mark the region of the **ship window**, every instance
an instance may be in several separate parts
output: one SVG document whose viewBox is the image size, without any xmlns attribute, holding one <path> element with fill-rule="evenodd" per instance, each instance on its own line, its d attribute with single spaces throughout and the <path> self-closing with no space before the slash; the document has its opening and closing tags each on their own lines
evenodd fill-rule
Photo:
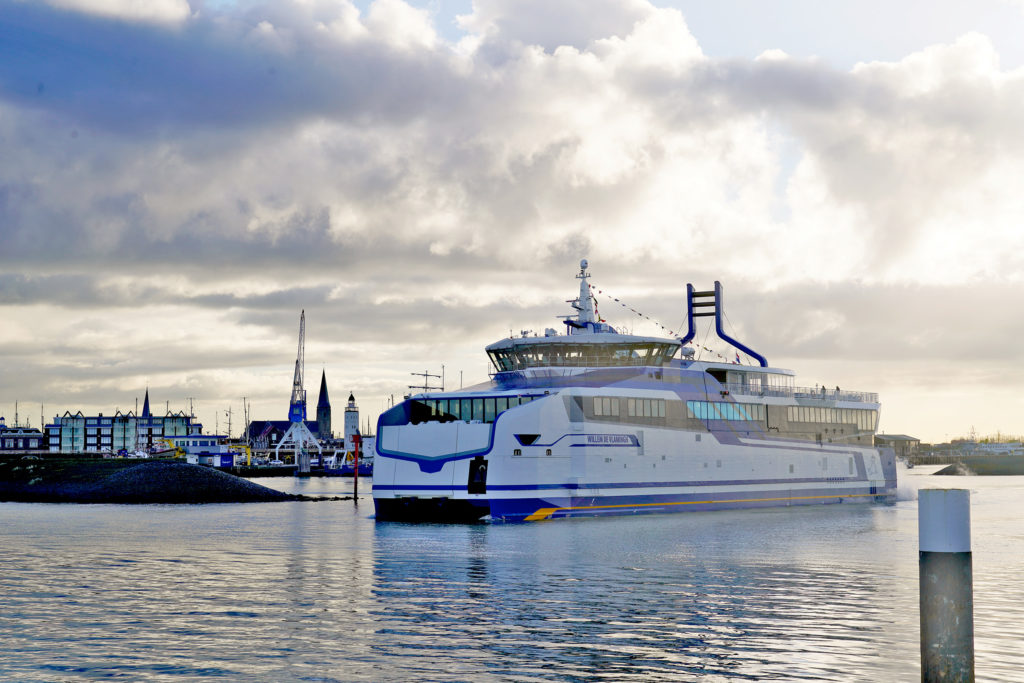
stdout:
<svg viewBox="0 0 1024 683">
<path fill-rule="evenodd" d="M 594 412 L 595 416 L 619 416 L 620 410 L 619 399 L 616 397 L 594 397 Z"/>
<path fill-rule="evenodd" d="M 636 416 L 636 399 L 630 398 L 627 401 L 627 412 L 628 416 L 632 417 Z"/>
<path fill-rule="evenodd" d="M 452 416 L 456 419 L 460 419 L 460 408 L 461 402 L 457 399 L 452 399 L 449 404 L 449 411 Z"/>
<path fill-rule="evenodd" d="M 735 405 L 727 403 L 720 403 L 717 407 L 722 418 L 726 420 L 735 420 L 742 419 L 735 407 Z"/>
<path fill-rule="evenodd" d="M 687 401 L 688 414 L 692 417 L 697 419 L 706 420 L 711 419 L 716 420 L 720 418 L 714 404 L 706 401 Z"/>
<path fill-rule="evenodd" d="M 472 419 L 482 421 L 484 418 L 484 399 L 480 398 L 472 399 Z"/>
<path fill-rule="evenodd" d="M 472 399 L 461 399 L 460 402 L 461 405 L 460 410 L 461 412 L 460 419 L 469 422 L 472 418 Z"/>
<path fill-rule="evenodd" d="M 496 397 L 496 412 L 500 414 L 502 412 L 508 409 L 508 397 Z"/>
<path fill-rule="evenodd" d="M 488 423 L 494 423 L 496 412 L 496 403 L 494 398 L 488 398 L 483 400 L 484 406 L 484 421 Z"/>
</svg>

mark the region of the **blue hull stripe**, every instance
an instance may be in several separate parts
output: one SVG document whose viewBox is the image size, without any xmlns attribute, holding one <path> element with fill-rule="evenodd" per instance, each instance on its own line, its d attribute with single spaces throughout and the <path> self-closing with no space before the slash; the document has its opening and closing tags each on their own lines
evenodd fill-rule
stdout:
<svg viewBox="0 0 1024 683">
<path fill-rule="evenodd" d="M 602 489 L 693 487 L 767 485 L 787 485 L 817 483 L 865 483 L 865 478 L 850 477 L 848 478 L 803 478 L 701 481 L 642 482 L 590 483 L 565 483 L 506 485 L 494 485 L 488 484 L 487 489 L 491 491 L 519 491 L 565 489 L 571 490 Z M 414 491 L 451 490 L 455 488 L 465 488 L 449 485 L 422 485 L 414 484 L 404 485 L 398 484 L 392 485 L 374 484 L 374 491 Z"/>
<path fill-rule="evenodd" d="M 893 497 L 895 488 L 879 488 L 863 486 L 846 491 L 837 491 L 823 488 L 795 491 L 763 490 L 759 491 L 680 494 L 604 496 L 555 496 L 543 498 L 501 498 L 469 497 L 460 501 L 478 505 L 494 519 L 509 521 L 534 521 L 570 517 L 633 514 L 674 513 L 692 511 L 830 504 L 846 502 L 868 502 Z"/>
</svg>

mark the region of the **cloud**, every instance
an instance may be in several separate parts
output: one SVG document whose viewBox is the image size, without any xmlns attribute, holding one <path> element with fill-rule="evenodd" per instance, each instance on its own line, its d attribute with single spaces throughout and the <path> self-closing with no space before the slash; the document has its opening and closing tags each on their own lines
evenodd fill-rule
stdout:
<svg viewBox="0 0 1024 683">
<path fill-rule="evenodd" d="M 569 47 L 581 51 L 587 49 L 596 41 L 629 34 L 637 22 L 659 14 L 652 6 L 642 0 L 566 0 L 562 2 L 546 2 L 542 0 L 523 0 L 519 2 L 509 2 L 502 0 L 481 0 L 474 3 L 472 13 L 457 18 L 460 27 L 490 44 L 516 44 L 520 46 L 538 46 L 552 54 L 558 47 Z"/>
<path fill-rule="evenodd" d="M 161 23 L 180 23 L 190 16 L 191 10 L 188 0 L 43 0 L 48 4 L 57 8 L 66 9 L 108 17 L 134 21 Z"/>
<path fill-rule="evenodd" d="M 51 346 L 44 362 L 5 346 L 35 372 L 68 367 L 53 360 L 65 351 L 87 366 L 91 347 L 106 383 L 128 370 L 113 359 L 133 348 L 155 348 L 168 365 L 155 365 L 168 389 L 192 362 L 213 397 L 221 380 L 256 388 L 258 372 L 216 376 L 236 333 L 281 345 L 267 356 L 238 356 L 256 367 L 279 355 L 286 385 L 297 311 L 305 306 L 322 334 L 321 357 L 345 359 L 376 392 L 383 380 L 446 354 L 483 377 L 479 348 L 496 336 L 553 323 L 578 258 L 589 256 L 598 281 L 676 327 L 683 283 L 722 280 L 757 305 L 737 312 L 778 353 L 812 359 L 886 352 L 873 341 L 851 344 L 844 332 L 855 328 L 859 340 L 891 339 L 888 350 L 897 358 L 986 356 L 960 331 L 935 348 L 922 341 L 943 332 L 951 305 L 968 307 L 985 290 L 1016 296 L 1021 285 L 1024 205 L 1013 181 L 1021 172 L 1022 71 L 1003 70 L 988 38 L 975 33 L 889 62 L 862 63 L 849 71 L 773 49 L 754 59 L 716 59 L 705 55 L 681 12 L 636 0 L 477 3 L 459 22 L 467 36 L 454 45 L 438 36 L 431 13 L 397 0 L 377 0 L 362 12 L 351 2 L 276 0 L 260 4 L 0 3 L 0 305 L 21 333 L 62 340 L 117 320 L 87 345 Z M 176 351 L 160 341 L 167 318 L 202 320 L 171 336 L 189 350 Z M 48 315 L 38 332 L 26 321 Z M 893 334 L 904 320 L 915 329 Z"/>
</svg>

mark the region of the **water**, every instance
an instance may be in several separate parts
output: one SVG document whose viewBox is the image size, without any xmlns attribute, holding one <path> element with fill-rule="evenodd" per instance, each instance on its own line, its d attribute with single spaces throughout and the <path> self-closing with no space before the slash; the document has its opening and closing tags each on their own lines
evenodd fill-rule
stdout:
<svg viewBox="0 0 1024 683">
<path fill-rule="evenodd" d="M 892 506 L 841 506 L 560 521 L 539 524 L 474 526 L 378 524 L 372 520 L 372 500 L 238 505 L 178 506 L 100 506 L 0 504 L 0 679 L 23 681 L 131 680 L 390 681 L 563 681 L 798 680 L 863 681 L 919 679 L 916 504 L 913 489 L 922 484 L 972 489 L 977 680 L 1024 681 L 1024 581 L 1018 569 L 1024 553 L 1024 477 L 927 477 L 920 467 L 903 475 L 903 500 Z M 286 490 L 335 495 L 351 491 L 351 480 L 261 480 Z"/>
</svg>

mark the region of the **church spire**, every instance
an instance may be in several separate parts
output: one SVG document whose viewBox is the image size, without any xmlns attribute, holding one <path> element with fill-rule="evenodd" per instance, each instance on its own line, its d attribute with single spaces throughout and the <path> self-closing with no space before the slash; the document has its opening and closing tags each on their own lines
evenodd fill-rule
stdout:
<svg viewBox="0 0 1024 683">
<path fill-rule="evenodd" d="M 322 371 L 322 375 L 319 393 L 318 408 L 326 407 L 330 408 L 330 403 L 326 381 L 325 371 Z"/>
<path fill-rule="evenodd" d="M 147 386 L 141 417 L 147 417 L 145 418 L 151 417 L 150 410 L 148 391 L 148 387 Z"/>
</svg>

